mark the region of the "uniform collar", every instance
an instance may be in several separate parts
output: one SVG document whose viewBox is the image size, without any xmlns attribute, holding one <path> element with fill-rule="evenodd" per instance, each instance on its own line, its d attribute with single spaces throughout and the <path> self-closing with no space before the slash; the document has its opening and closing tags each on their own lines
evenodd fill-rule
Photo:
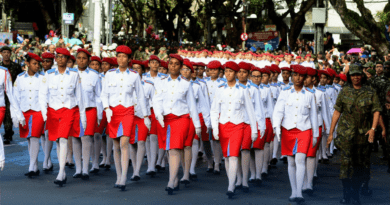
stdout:
<svg viewBox="0 0 390 205">
<path fill-rule="evenodd" d="M 315 88 L 314 85 L 312 89 L 308 88 L 310 87 L 304 87 L 311 92 L 315 93 Z"/>
<path fill-rule="evenodd" d="M 263 86 L 269 88 L 270 86 L 271 85 L 265 84 L 260 84 Z"/>
<path fill-rule="evenodd" d="M 68 67 L 66 67 L 65 74 L 70 75 L 70 72 Z M 57 67 L 56 69 L 55 67 L 55 75 L 56 75 L 60 74 Z"/>
<path fill-rule="evenodd" d="M 33 76 L 37 77 L 38 79 L 39 75 L 39 72 L 36 72 Z M 25 79 L 27 77 L 29 77 L 27 70 L 24 75 Z"/>
<path fill-rule="evenodd" d="M 116 73 L 120 73 L 121 72 L 119 68 L 120 67 L 116 68 Z M 125 72 L 128 74 L 130 73 L 129 68 L 127 68 Z"/>
<path fill-rule="evenodd" d="M 169 75 L 168 79 L 168 83 L 169 82 L 174 79 L 171 78 L 171 75 Z M 180 83 L 181 77 L 181 75 L 179 75 L 177 79 Z"/>
<path fill-rule="evenodd" d="M 305 94 L 305 88 L 303 87 L 300 92 L 303 94 Z M 295 88 L 292 88 L 291 91 L 291 93 L 295 92 Z"/>
</svg>

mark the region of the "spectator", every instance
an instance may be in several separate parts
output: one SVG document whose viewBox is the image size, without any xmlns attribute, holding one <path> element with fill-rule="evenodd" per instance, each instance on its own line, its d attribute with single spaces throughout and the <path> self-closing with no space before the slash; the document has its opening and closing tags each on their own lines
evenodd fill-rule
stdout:
<svg viewBox="0 0 390 205">
<path fill-rule="evenodd" d="M 388 42 L 389 41 L 390 43 L 390 34 L 389 36 L 390 30 L 390 20 L 388 24 L 389 25 L 385 25 L 385 29 L 386 27 L 385 32 L 385 36 Z"/>
<path fill-rule="evenodd" d="M 326 41 L 324 43 L 324 49 L 325 51 L 330 50 L 331 50 L 334 43 L 334 40 L 331 33 L 327 32 L 326 35 Z"/>
</svg>

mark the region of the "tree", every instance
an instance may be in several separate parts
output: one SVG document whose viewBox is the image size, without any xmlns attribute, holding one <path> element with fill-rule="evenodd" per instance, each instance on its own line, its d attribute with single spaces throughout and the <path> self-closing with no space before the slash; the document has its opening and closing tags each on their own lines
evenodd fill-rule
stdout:
<svg viewBox="0 0 390 205">
<path fill-rule="evenodd" d="M 364 0 L 353 0 L 357 5 L 360 14 L 351 10 L 347 8 L 346 1 L 344 0 L 330 0 L 333 7 L 340 16 L 343 22 L 347 29 L 366 43 L 374 47 L 378 54 L 382 56 L 389 53 L 389 43 L 386 39 L 384 34 L 385 28 L 382 26 L 389 21 L 389 18 L 382 19 L 382 22 L 377 22 L 374 18 L 370 10 L 364 6 Z M 390 10 L 389 2 L 384 9 L 383 13 L 387 14 Z"/>
</svg>

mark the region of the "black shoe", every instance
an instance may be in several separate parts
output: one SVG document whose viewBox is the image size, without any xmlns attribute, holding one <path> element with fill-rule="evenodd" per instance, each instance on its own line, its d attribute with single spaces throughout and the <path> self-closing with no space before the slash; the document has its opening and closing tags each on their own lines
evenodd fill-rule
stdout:
<svg viewBox="0 0 390 205">
<path fill-rule="evenodd" d="M 72 164 L 70 162 L 68 167 L 72 169 L 74 168 L 75 164 Z"/>
<path fill-rule="evenodd" d="M 175 190 L 169 187 L 165 187 L 167 188 L 165 189 L 168 193 L 168 195 L 173 195 L 173 191 Z"/>
<path fill-rule="evenodd" d="M 256 186 L 261 186 L 262 182 L 262 180 L 260 179 L 256 179 Z"/>
<path fill-rule="evenodd" d="M 255 183 L 256 181 L 256 179 L 249 179 L 248 183 Z"/>
<path fill-rule="evenodd" d="M 236 190 L 242 189 L 243 186 L 241 185 L 236 185 L 235 187 L 235 191 Z"/>
<path fill-rule="evenodd" d="M 81 179 L 84 180 L 89 180 L 89 175 L 87 174 L 82 174 L 82 175 Z"/>
<path fill-rule="evenodd" d="M 5 145 L 9 145 L 10 143 L 10 141 L 8 140 L 4 140 L 3 143 Z"/>
<path fill-rule="evenodd" d="M 151 175 L 149 176 L 153 177 L 157 174 L 156 173 L 155 171 L 149 171 L 151 172 L 147 172 L 146 175 Z"/>
<path fill-rule="evenodd" d="M 165 167 L 161 167 L 161 171 L 165 171 Z"/>
<path fill-rule="evenodd" d="M 330 159 L 334 158 L 333 157 L 333 155 L 327 157 Z"/>
<path fill-rule="evenodd" d="M 94 173 L 95 174 L 99 173 L 99 169 L 94 169 L 90 171 L 90 173 Z"/>
<path fill-rule="evenodd" d="M 366 196 L 372 196 L 373 193 L 371 189 L 369 189 L 367 185 L 365 187 L 364 183 L 361 189 L 361 195 Z"/>
<path fill-rule="evenodd" d="M 108 170 L 112 167 L 109 165 L 105 165 L 105 169 Z"/>
<path fill-rule="evenodd" d="M 203 152 L 198 152 L 198 157 L 202 157 L 203 156 Z"/>
<path fill-rule="evenodd" d="M 244 193 L 248 193 L 249 191 L 249 187 L 247 186 L 243 186 L 243 188 L 242 188 Z"/>
<path fill-rule="evenodd" d="M 140 180 L 140 176 L 135 176 L 131 178 L 131 181 L 139 181 Z"/>
<path fill-rule="evenodd" d="M 39 176 L 40 172 L 39 168 L 37 171 L 33 172 L 33 175 L 31 176 Z"/>
<path fill-rule="evenodd" d="M 270 162 L 271 165 L 277 165 L 275 164 L 279 161 L 275 158 L 273 158 Z"/>
<path fill-rule="evenodd" d="M 118 187 L 121 191 L 125 191 L 126 189 L 126 185 L 118 185 Z"/>
<path fill-rule="evenodd" d="M 300 204 L 305 202 L 305 199 L 302 197 L 296 197 L 295 202 L 298 202 L 296 203 Z"/>
<path fill-rule="evenodd" d="M 197 175 L 196 174 L 192 174 L 190 173 L 189 179 L 193 181 L 196 181 L 197 179 Z"/>
<path fill-rule="evenodd" d="M 73 175 L 73 178 L 82 178 L 82 174 L 80 173 L 76 173 L 78 174 Z"/>
<path fill-rule="evenodd" d="M 63 180 L 55 180 L 54 183 L 55 184 L 59 185 L 59 187 L 63 187 L 63 184 L 65 184 L 65 181 Z"/>
<path fill-rule="evenodd" d="M 132 166 L 132 162 L 130 158 L 129 161 L 129 167 Z"/>
<path fill-rule="evenodd" d="M 313 189 L 307 189 L 306 192 L 309 196 L 313 196 L 313 191 L 314 193 Z"/>
<path fill-rule="evenodd" d="M 225 194 L 229 196 L 227 197 L 230 199 L 232 199 L 234 195 L 234 192 L 230 191 L 229 191 Z"/>
<path fill-rule="evenodd" d="M 220 175 L 220 171 L 214 170 L 213 174 L 214 172 L 214 175 Z"/>
<path fill-rule="evenodd" d="M 180 184 L 179 182 L 177 186 L 173 188 L 173 191 L 179 191 L 180 189 Z"/>
<path fill-rule="evenodd" d="M 208 173 L 213 173 L 214 169 L 213 168 L 209 168 L 205 171 Z"/>
<path fill-rule="evenodd" d="M 322 162 L 324 164 L 329 164 L 329 159 L 323 159 Z"/>
<path fill-rule="evenodd" d="M 185 186 L 186 188 L 189 183 L 190 185 L 190 181 L 188 180 L 182 180 L 181 179 L 180 184 L 184 184 Z"/>
<path fill-rule="evenodd" d="M 264 178 L 265 178 L 269 175 L 266 173 L 261 173 L 261 177 Z"/>
<path fill-rule="evenodd" d="M 43 169 L 43 170 L 45 173 L 46 174 L 47 174 L 51 171 L 53 171 L 53 164 L 51 167 L 47 169 Z"/>
<path fill-rule="evenodd" d="M 28 171 L 30 172 L 23 174 L 29 178 L 32 178 L 32 175 L 33 177 L 35 172 L 33 171 Z"/>
<path fill-rule="evenodd" d="M 156 165 L 155 168 L 157 171 L 158 172 L 163 168 L 159 165 Z"/>
<path fill-rule="evenodd" d="M 289 198 L 288 201 L 291 202 L 296 202 L 297 198 L 295 197 L 291 198 Z"/>
<path fill-rule="evenodd" d="M 120 188 L 120 185 L 116 184 L 114 184 L 114 188 Z"/>
<path fill-rule="evenodd" d="M 100 163 L 99 168 L 105 168 L 106 165 L 105 164 L 101 164 Z"/>
<path fill-rule="evenodd" d="M 65 177 L 64 181 L 63 179 L 63 184 L 66 184 L 67 182 L 67 177 Z"/>
</svg>

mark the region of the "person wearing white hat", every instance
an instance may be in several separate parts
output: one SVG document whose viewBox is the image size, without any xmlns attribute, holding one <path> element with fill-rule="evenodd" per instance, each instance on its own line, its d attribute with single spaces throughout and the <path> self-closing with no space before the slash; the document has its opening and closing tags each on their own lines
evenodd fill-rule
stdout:
<svg viewBox="0 0 390 205">
<path fill-rule="evenodd" d="M 102 59 L 103 58 L 110 57 L 107 51 L 108 49 L 108 47 L 107 46 L 103 46 L 103 52 L 101 54 Z"/>
</svg>

